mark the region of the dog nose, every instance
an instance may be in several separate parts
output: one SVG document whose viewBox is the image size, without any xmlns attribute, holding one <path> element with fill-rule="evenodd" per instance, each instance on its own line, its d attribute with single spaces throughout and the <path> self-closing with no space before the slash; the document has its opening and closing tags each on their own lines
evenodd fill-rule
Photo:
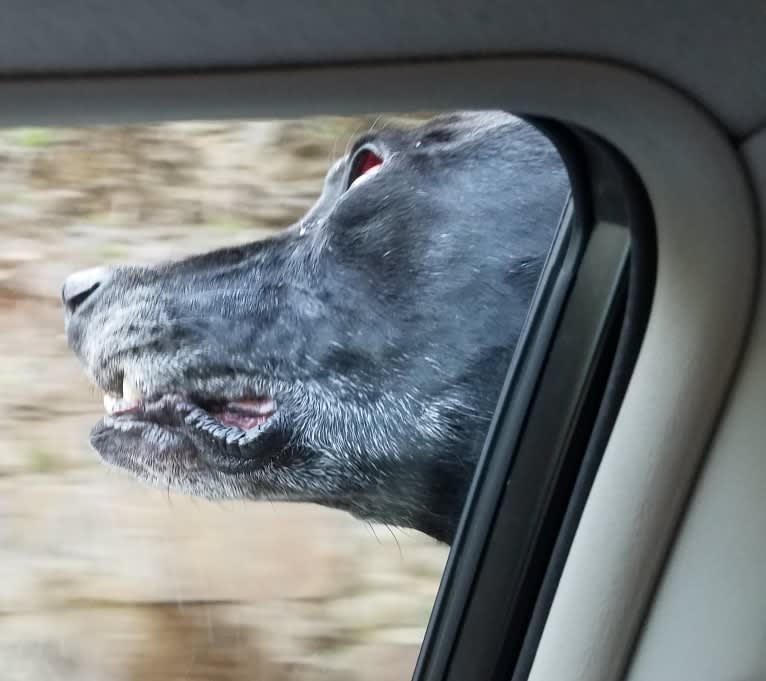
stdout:
<svg viewBox="0 0 766 681">
<path fill-rule="evenodd" d="M 110 268 L 106 267 L 96 267 L 77 272 L 66 278 L 62 290 L 62 301 L 69 313 L 73 313 L 100 287 L 109 279 L 111 272 Z"/>
</svg>

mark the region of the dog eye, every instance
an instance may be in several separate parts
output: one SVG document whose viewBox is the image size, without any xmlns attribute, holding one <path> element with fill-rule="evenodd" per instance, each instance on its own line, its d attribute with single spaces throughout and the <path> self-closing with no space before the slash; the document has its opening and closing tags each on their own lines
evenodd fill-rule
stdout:
<svg viewBox="0 0 766 681">
<path fill-rule="evenodd" d="M 382 165 L 383 159 L 372 150 L 366 148 L 359 151 L 354 158 L 351 165 L 347 187 L 349 188 L 364 175 L 369 173 Z"/>
</svg>

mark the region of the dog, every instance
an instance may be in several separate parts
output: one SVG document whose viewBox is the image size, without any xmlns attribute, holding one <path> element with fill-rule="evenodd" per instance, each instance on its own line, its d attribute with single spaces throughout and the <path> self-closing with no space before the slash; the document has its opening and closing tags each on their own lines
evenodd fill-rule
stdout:
<svg viewBox="0 0 766 681">
<path fill-rule="evenodd" d="M 462 112 L 437 117 L 413 129 L 388 128 L 363 135 L 327 173 L 321 196 L 301 220 L 271 238 L 150 267 L 94 268 L 68 276 L 62 290 L 67 341 L 104 397 L 106 416 L 94 427 L 89 440 L 102 459 L 152 484 L 211 499 L 264 499 L 309 502 L 342 509 L 369 521 L 416 529 L 450 544 L 515 345 L 569 193 L 567 172 L 554 145 L 531 124 L 503 112 Z"/>
</svg>

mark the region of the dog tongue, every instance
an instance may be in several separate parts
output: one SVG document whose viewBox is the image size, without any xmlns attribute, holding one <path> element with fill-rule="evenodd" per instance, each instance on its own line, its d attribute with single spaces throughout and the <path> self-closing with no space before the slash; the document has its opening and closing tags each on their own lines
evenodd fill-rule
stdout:
<svg viewBox="0 0 766 681">
<path fill-rule="evenodd" d="M 250 400 L 239 400 L 226 403 L 220 410 L 211 412 L 212 416 L 225 425 L 238 427 L 244 431 L 265 423 L 276 411 L 276 404 L 269 397 L 260 397 Z"/>
</svg>

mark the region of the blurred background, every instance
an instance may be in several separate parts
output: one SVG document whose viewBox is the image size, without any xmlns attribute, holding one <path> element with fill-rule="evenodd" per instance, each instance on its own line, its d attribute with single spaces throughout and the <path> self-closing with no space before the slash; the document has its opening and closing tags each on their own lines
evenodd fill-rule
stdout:
<svg viewBox="0 0 766 681">
<path fill-rule="evenodd" d="M 0 569 L 0 680 L 153 681 L 190 680 L 239 681 L 400 681 L 409 680 L 448 550 L 416 532 L 369 525 L 338 512 L 307 505 L 256 503 L 210 503 L 146 488 L 128 476 L 104 467 L 87 444 L 89 430 L 102 414 L 101 395 L 91 388 L 66 346 L 59 295 L 62 279 L 72 271 L 103 263 L 150 262 L 269 236 L 298 218 L 318 195 L 325 172 L 360 132 L 392 123 L 411 125 L 412 118 L 327 118 L 292 121 L 224 121 L 74 129 L 0 129 Z"/>
</svg>

